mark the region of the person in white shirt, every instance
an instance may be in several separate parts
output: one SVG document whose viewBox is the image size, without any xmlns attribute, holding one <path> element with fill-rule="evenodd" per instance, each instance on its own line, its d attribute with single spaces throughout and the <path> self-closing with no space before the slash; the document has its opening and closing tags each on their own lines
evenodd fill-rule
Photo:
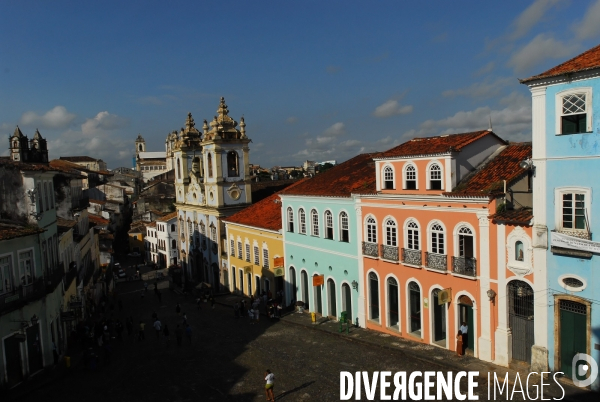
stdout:
<svg viewBox="0 0 600 402">
<path fill-rule="evenodd" d="M 460 325 L 460 330 L 462 333 L 463 341 L 462 346 L 463 344 L 463 354 L 466 349 L 467 349 L 468 345 L 468 335 L 467 337 L 468 329 L 468 325 L 463 321 L 461 327 Z"/>
<path fill-rule="evenodd" d="M 265 380 L 266 382 L 265 389 L 267 401 L 271 401 L 273 402 L 275 401 L 274 392 L 274 383 L 275 377 L 273 373 L 272 373 L 268 368 L 265 373 Z"/>
</svg>

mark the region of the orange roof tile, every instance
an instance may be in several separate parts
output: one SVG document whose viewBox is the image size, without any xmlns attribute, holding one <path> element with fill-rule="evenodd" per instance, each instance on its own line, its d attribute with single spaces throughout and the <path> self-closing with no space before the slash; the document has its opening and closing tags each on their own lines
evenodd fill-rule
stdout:
<svg viewBox="0 0 600 402">
<path fill-rule="evenodd" d="M 224 219 L 225 222 L 235 223 L 276 231 L 282 229 L 281 212 L 281 202 L 275 202 L 280 199 L 279 194 L 273 194 L 240 211 L 235 214 Z M 295 182 L 288 186 L 286 190 L 300 185 L 309 180 L 303 179 Z"/>
<path fill-rule="evenodd" d="M 98 215 L 92 214 L 88 214 L 88 220 L 93 223 L 97 225 L 107 225 L 109 222 L 110 221 Z"/>
<path fill-rule="evenodd" d="M 525 83 L 539 79 L 553 77 L 565 74 L 588 70 L 596 68 L 600 68 L 600 45 L 598 45 L 561 64 L 550 69 L 538 75 L 520 80 L 521 83 Z"/>
<path fill-rule="evenodd" d="M 487 196 L 504 192 L 504 179 L 509 184 L 527 171 L 518 165 L 520 162 L 532 156 L 532 147 L 531 143 L 511 143 L 502 150 L 496 156 L 484 163 L 477 169 L 462 180 L 453 191 L 444 193 L 447 196 Z"/>
<path fill-rule="evenodd" d="M 498 213 L 489 216 L 493 223 L 501 223 L 523 225 L 530 225 L 533 218 L 533 212 L 531 208 L 522 208 L 514 210 L 508 210 Z"/>
<path fill-rule="evenodd" d="M 349 197 L 352 193 L 371 194 L 376 192 L 376 176 L 373 158 L 381 154 L 361 154 L 350 159 L 322 173 L 318 174 L 314 177 L 303 182 L 297 186 L 289 187 L 280 193 L 284 195 L 332 196 L 339 197 Z"/>
<path fill-rule="evenodd" d="M 423 155 L 429 155 L 453 152 L 459 152 L 464 147 L 475 141 L 488 135 L 492 135 L 503 141 L 493 131 L 484 130 L 474 132 L 444 135 L 431 137 L 415 138 L 386 151 L 380 153 L 375 159 L 383 159 L 395 157 Z"/>
<path fill-rule="evenodd" d="M 17 169 L 25 171 L 55 171 L 57 170 L 46 164 L 38 163 L 29 163 L 14 161 L 9 158 L 0 158 L 0 165 L 6 168 L 10 168 Z"/>
<path fill-rule="evenodd" d="M 176 210 L 175 212 L 170 213 L 161 217 L 157 219 L 157 221 L 161 221 L 165 222 L 171 219 L 176 218 L 178 214 Z"/>
<path fill-rule="evenodd" d="M 20 224 L 16 224 L 0 223 L 0 240 L 7 240 L 36 234 L 45 232 L 45 230 L 41 228 L 33 226 L 27 226 Z"/>
</svg>

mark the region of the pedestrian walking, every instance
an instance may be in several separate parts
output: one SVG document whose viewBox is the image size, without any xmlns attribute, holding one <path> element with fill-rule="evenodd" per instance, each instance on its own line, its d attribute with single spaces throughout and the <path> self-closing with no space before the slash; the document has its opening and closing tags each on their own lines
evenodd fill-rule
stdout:
<svg viewBox="0 0 600 402">
<path fill-rule="evenodd" d="M 156 331 L 157 339 L 159 339 L 161 330 L 162 328 L 162 322 L 161 324 L 160 320 L 156 319 L 153 324 L 153 328 L 154 327 Z"/>
<path fill-rule="evenodd" d="M 175 330 L 175 334 L 178 347 L 179 346 L 181 346 L 183 334 L 183 330 L 180 326 L 179 324 L 178 324 Z"/>
<path fill-rule="evenodd" d="M 176 307 L 175 311 L 176 310 L 177 315 L 179 315 L 180 317 L 181 313 L 181 308 L 179 303 L 177 303 Z"/>
<path fill-rule="evenodd" d="M 197 298 L 196 302 L 197 304 L 197 310 L 201 310 L 201 298 Z"/>
<path fill-rule="evenodd" d="M 166 324 L 164 325 L 163 334 L 164 336 L 168 347 L 169 340 L 170 330 L 169 332 L 168 325 Z"/>
<path fill-rule="evenodd" d="M 266 383 L 265 386 L 266 400 L 269 401 L 273 402 L 275 401 L 274 392 L 274 385 L 275 377 L 273 373 L 268 369 L 267 369 L 265 373 L 265 379 Z"/>
<path fill-rule="evenodd" d="M 145 339 L 145 323 L 142 321 L 140 321 L 139 326 L 139 332 L 138 341 L 146 340 Z"/>
<path fill-rule="evenodd" d="M 457 341 L 456 346 L 456 351 L 458 356 L 462 356 L 464 355 L 463 342 L 463 335 L 461 330 L 459 330 L 457 335 L 456 337 Z"/>
<path fill-rule="evenodd" d="M 185 312 L 183 314 L 182 324 L 184 328 L 187 324 L 187 316 Z"/>
<path fill-rule="evenodd" d="M 469 345 L 468 344 L 468 336 L 467 336 L 469 328 L 468 327 L 467 323 L 463 321 L 460 327 L 460 329 L 462 333 L 462 338 L 463 344 L 462 342 L 463 348 L 463 355 L 465 352 Z"/>
<path fill-rule="evenodd" d="M 190 324 L 186 324 L 185 331 L 186 336 L 191 344 L 192 342 L 192 328 L 188 325 Z"/>
</svg>

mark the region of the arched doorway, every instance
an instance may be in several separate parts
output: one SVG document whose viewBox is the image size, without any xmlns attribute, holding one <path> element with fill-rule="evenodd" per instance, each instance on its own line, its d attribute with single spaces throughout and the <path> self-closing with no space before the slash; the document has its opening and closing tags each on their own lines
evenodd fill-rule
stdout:
<svg viewBox="0 0 600 402">
<path fill-rule="evenodd" d="M 507 284 L 509 325 L 512 335 L 512 359 L 519 360 L 531 363 L 531 349 L 534 343 L 534 294 L 530 285 L 524 281 L 514 280 Z"/>
<path fill-rule="evenodd" d="M 308 276 L 306 271 L 302 271 L 301 274 L 301 282 L 302 290 L 301 295 L 302 301 L 304 302 L 304 306 L 307 310 L 309 307 L 309 293 L 308 280 Z"/>
<path fill-rule="evenodd" d="M 468 329 L 467 332 L 467 337 L 463 336 L 463 346 L 466 352 L 469 350 L 474 351 L 474 333 L 475 329 L 474 325 L 473 302 L 470 297 L 463 295 L 458 298 L 458 316 L 457 329 L 464 325 L 466 325 Z"/>
<path fill-rule="evenodd" d="M 328 315 L 333 317 L 337 317 L 336 294 L 336 289 L 335 282 L 330 277 L 327 282 L 328 307 Z"/>
<path fill-rule="evenodd" d="M 409 291 L 409 296 L 408 294 L 409 302 L 409 332 L 416 336 L 421 337 L 421 294 L 419 285 L 415 282 L 410 282 L 408 287 Z"/>
<path fill-rule="evenodd" d="M 398 284 L 395 278 L 391 277 L 387 281 L 387 310 L 388 314 L 387 319 L 387 326 L 399 332 L 399 297 Z"/>
<path fill-rule="evenodd" d="M 432 306 L 429 308 L 432 312 L 433 335 L 432 342 L 439 346 L 447 347 L 446 342 L 446 313 L 447 303 L 439 304 L 439 294 L 442 289 L 434 289 L 431 294 Z"/>
<path fill-rule="evenodd" d="M 347 318 L 351 323 L 353 320 L 352 311 L 351 290 L 350 286 L 346 283 L 345 282 L 342 286 L 342 308 L 346 313 Z"/>
<path fill-rule="evenodd" d="M 296 301 L 297 295 L 296 274 L 295 268 L 290 266 L 289 271 L 289 286 L 290 302 L 294 303 Z"/>
<path fill-rule="evenodd" d="M 229 287 L 229 278 L 228 271 L 227 269 L 223 269 L 223 275 L 224 285 L 225 289 L 230 290 Z"/>
<path fill-rule="evenodd" d="M 316 285 L 318 286 L 313 286 L 314 292 L 315 311 L 316 313 L 321 315 L 323 314 L 322 301 L 322 296 L 321 285 Z M 318 274 L 314 274 L 313 277 L 315 277 L 319 276 Z"/>
<path fill-rule="evenodd" d="M 369 318 L 374 321 L 379 322 L 379 292 L 378 277 L 374 272 L 370 272 L 368 277 L 369 279 Z"/>
</svg>

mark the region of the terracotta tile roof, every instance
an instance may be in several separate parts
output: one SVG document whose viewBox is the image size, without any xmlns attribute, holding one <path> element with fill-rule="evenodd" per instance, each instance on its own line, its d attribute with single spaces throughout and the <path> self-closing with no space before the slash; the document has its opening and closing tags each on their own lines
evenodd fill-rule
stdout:
<svg viewBox="0 0 600 402">
<path fill-rule="evenodd" d="M 57 170 L 46 164 L 36 163 L 29 163 L 14 161 L 9 158 L 0 158 L 0 167 L 2 167 L 22 170 L 25 171 L 55 171 Z"/>
<path fill-rule="evenodd" d="M 6 240 L 42 233 L 46 230 L 35 226 L 27 226 L 20 224 L 4 223 L 0 223 L 0 240 Z"/>
<path fill-rule="evenodd" d="M 109 224 L 109 220 L 106 219 L 98 215 L 92 214 L 88 214 L 88 220 L 96 225 L 105 225 Z"/>
<path fill-rule="evenodd" d="M 224 221 L 234 223 L 276 231 L 282 229 L 281 210 L 281 202 L 278 194 L 273 194 L 257 202 L 231 216 L 224 219 Z M 286 188 L 291 189 L 302 184 L 308 180 L 304 179 L 302 180 L 298 180 Z"/>
<path fill-rule="evenodd" d="M 95 162 L 99 159 L 92 158 L 88 156 L 69 156 L 65 157 L 61 157 L 58 159 L 63 160 L 64 160 L 72 162 Z"/>
<path fill-rule="evenodd" d="M 525 83 L 539 79 L 546 78 L 593 69 L 600 68 L 600 44 L 571 59 L 540 74 L 535 76 L 520 80 L 521 83 Z"/>
<path fill-rule="evenodd" d="M 68 230 L 69 229 L 77 225 L 77 221 L 73 220 L 70 220 L 59 217 L 57 217 L 57 227 L 60 228 L 64 228 Z"/>
<path fill-rule="evenodd" d="M 170 213 L 161 217 L 162 218 L 158 218 L 157 221 L 163 221 L 165 222 L 172 219 L 177 217 L 178 214 L 176 210 L 175 212 Z"/>
<path fill-rule="evenodd" d="M 83 178 L 86 177 L 79 173 L 83 171 L 90 172 L 90 170 L 77 164 L 64 160 L 55 160 L 50 160 L 49 165 L 53 168 L 63 172 L 77 175 Z"/>
<path fill-rule="evenodd" d="M 395 157 L 423 155 L 429 155 L 453 152 L 459 152 L 464 147 L 475 141 L 488 135 L 494 136 L 503 141 L 504 141 L 493 132 L 486 130 L 473 132 L 444 135 L 431 137 L 415 138 L 386 151 L 380 153 L 375 159 L 383 159 Z"/>
<path fill-rule="evenodd" d="M 501 150 L 498 154 L 483 162 L 477 169 L 462 180 L 453 191 L 444 193 L 447 196 L 487 196 L 504 192 L 504 180 L 506 180 L 508 185 L 527 171 L 519 166 L 520 162 L 532 156 L 532 147 L 531 143 L 511 143 Z"/>
<path fill-rule="evenodd" d="M 533 212 L 531 208 L 521 208 L 514 210 L 508 210 L 494 214 L 489 217 L 493 223 L 502 223 L 522 225 L 530 225 L 533 218 Z"/>
<path fill-rule="evenodd" d="M 281 194 L 290 195 L 327 196 L 346 197 L 350 197 L 352 193 L 371 194 L 376 192 L 376 177 L 373 159 L 381 154 L 374 153 L 372 154 L 362 154 L 355 157 L 309 179 L 296 186 L 285 189 Z"/>
<path fill-rule="evenodd" d="M 89 199 L 89 203 L 92 203 L 102 205 L 106 204 L 106 201 L 91 199 Z"/>
<path fill-rule="evenodd" d="M 156 221 L 152 221 L 152 222 L 146 224 L 146 228 L 155 228 L 156 226 Z"/>
</svg>

